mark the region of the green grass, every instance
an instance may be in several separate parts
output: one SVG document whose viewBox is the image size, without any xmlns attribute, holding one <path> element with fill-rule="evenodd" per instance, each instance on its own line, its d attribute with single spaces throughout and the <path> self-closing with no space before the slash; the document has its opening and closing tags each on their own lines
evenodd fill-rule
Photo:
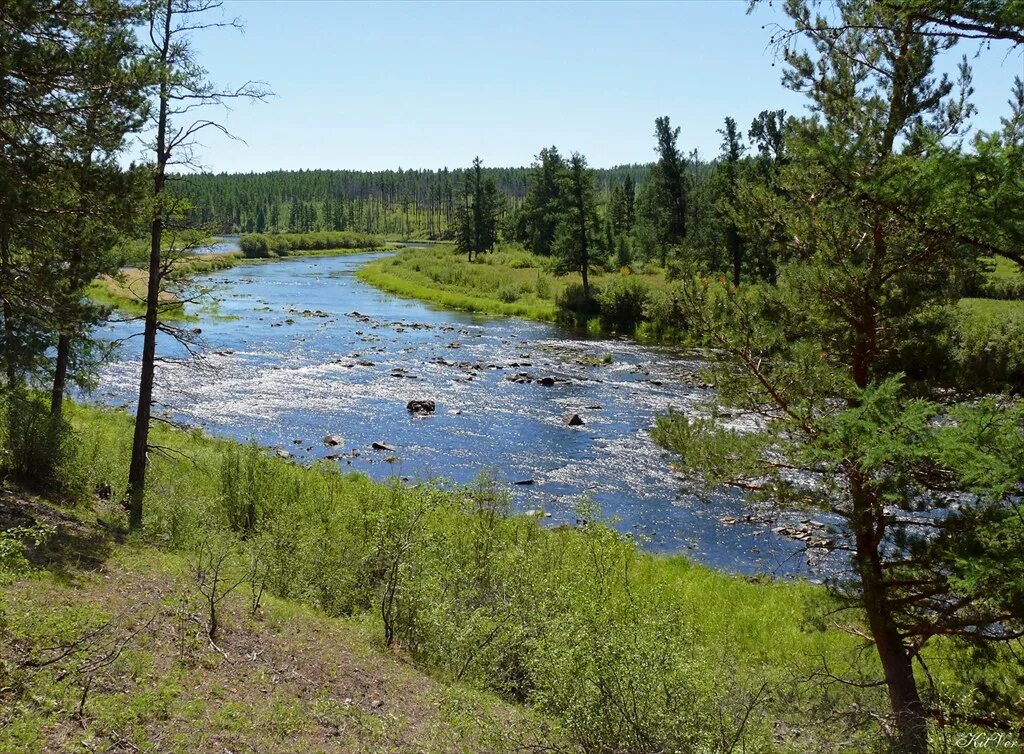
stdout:
<svg viewBox="0 0 1024 754">
<path fill-rule="evenodd" d="M 525 704 L 535 713 L 552 720 L 575 745 L 595 751 L 633 750 L 650 738 L 665 750 L 720 746 L 722 738 L 740 734 L 748 751 L 790 751 L 844 745 L 864 751 L 879 743 L 871 714 L 885 712 L 884 693 L 878 688 L 830 687 L 803 681 L 825 667 L 840 675 L 878 677 L 874 655 L 857 634 L 864 632 L 856 612 L 834 613 L 835 604 L 821 587 L 799 581 L 740 578 L 697 565 L 684 558 L 649 555 L 601 523 L 593 510 L 581 510 L 579 517 L 596 523 L 548 531 L 532 517 L 510 516 L 501 490 L 485 482 L 462 491 L 374 482 L 361 475 L 342 475 L 332 463 L 306 468 L 270 456 L 261 449 L 157 425 L 146 502 L 145 550 L 119 550 L 114 559 L 132 573 L 148 569 L 130 558 L 160 558 L 159 570 L 185 581 L 200 544 L 224 548 L 239 574 L 255 556 L 266 566 L 278 631 L 313 614 L 341 622 L 338 629 L 362 638 L 363 653 L 384 654 L 385 613 L 395 633 L 393 649 L 442 683 Z M 74 456 L 62 473 L 74 489 L 124 489 L 132 422 L 125 413 L 68 404 L 75 431 Z M 969 697 L 953 673 L 958 654 L 937 645 L 925 655 L 943 698 Z M 260 726 L 283 736 L 297 724 L 300 736 L 321 718 L 260 711 Z M 123 527 L 123 510 L 80 503 L 76 515 L 100 519 L 111 532 Z M 229 709 L 220 716 L 227 730 L 253 710 Z M 843 725 L 826 723 L 835 708 L 849 712 Z M 391 577 L 397 585 L 389 609 L 381 611 Z M 344 713 L 327 702 L 319 714 L 325 719 Z M 390 729 L 365 734 L 371 738 L 401 735 Z M 632 706 L 645 711 L 638 719 L 622 712 Z M 237 616 L 227 621 L 233 633 L 243 621 Z M 784 744 L 772 744 L 781 724 Z M 757 699 L 742 731 L 747 705 Z"/>
<path fill-rule="evenodd" d="M 12 582 L 8 580 L 0 595 L 0 752 L 140 750 L 181 752 L 221 750 L 275 752 L 318 751 L 330 740 L 332 749 L 356 752 L 514 751 L 519 740 L 564 747 L 565 739 L 541 717 L 461 684 L 440 683 L 379 648 L 356 621 L 330 617 L 296 603 L 271 597 L 253 614 L 247 593 L 233 593 L 222 604 L 223 631 L 216 646 L 206 641 L 196 620 L 204 613 L 189 559 L 134 542 L 115 546 L 100 572 L 85 568 L 55 570 L 53 560 Z M 67 650 L 68 655 L 50 664 L 40 664 Z M 74 515 L 75 511 L 55 509 L 54 515 Z"/>
<path fill-rule="evenodd" d="M 449 245 L 425 249 L 406 249 L 391 257 L 370 263 L 357 273 L 359 278 L 370 284 L 399 296 L 423 300 L 446 308 L 487 314 L 516 316 L 543 321 L 553 321 L 556 315 L 555 296 L 564 285 L 542 265 L 542 260 L 527 254 L 500 251 L 485 255 L 482 262 L 469 263 Z M 545 284 L 549 290 L 545 296 Z M 504 293 L 506 301 L 500 297 Z"/>
<path fill-rule="evenodd" d="M 972 319 L 990 325 L 999 320 L 1015 320 L 1024 318 L 1024 301 L 983 298 L 964 298 L 959 301 L 959 308 Z"/>
<path fill-rule="evenodd" d="M 422 300 L 446 308 L 494 315 L 515 316 L 541 321 L 554 321 L 563 317 L 557 302 L 569 286 L 579 283 L 579 274 L 557 274 L 550 259 L 532 254 L 515 245 L 505 244 L 471 262 L 448 246 L 420 249 L 406 249 L 391 257 L 371 263 L 356 273 L 363 281 L 395 295 Z M 664 271 L 649 265 L 630 274 L 656 294 L 666 287 Z M 590 276 L 596 290 L 622 277 L 621 271 L 595 268 Z M 606 331 L 596 317 L 584 324 L 596 334 Z"/>
</svg>

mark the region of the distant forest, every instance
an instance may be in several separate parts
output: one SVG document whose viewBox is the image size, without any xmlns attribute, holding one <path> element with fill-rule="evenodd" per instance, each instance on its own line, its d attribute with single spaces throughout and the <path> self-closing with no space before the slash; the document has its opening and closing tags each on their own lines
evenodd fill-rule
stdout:
<svg viewBox="0 0 1024 754">
<path fill-rule="evenodd" d="M 190 201 L 189 221 L 225 232 L 308 232 L 324 230 L 350 230 L 369 233 L 392 234 L 404 237 L 449 238 L 453 235 L 459 197 L 467 169 L 389 170 L 384 171 L 308 170 L 237 174 L 192 174 L 172 182 L 174 191 Z M 507 196 L 504 212 L 519 210 L 529 190 L 531 167 L 483 168 L 484 176 L 494 180 L 500 192 Z M 599 198 L 607 202 L 614 188 L 625 183 L 628 176 L 638 188 L 648 182 L 651 166 L 638 164 L 594 170 L 594 176 Z"/>
</svg>

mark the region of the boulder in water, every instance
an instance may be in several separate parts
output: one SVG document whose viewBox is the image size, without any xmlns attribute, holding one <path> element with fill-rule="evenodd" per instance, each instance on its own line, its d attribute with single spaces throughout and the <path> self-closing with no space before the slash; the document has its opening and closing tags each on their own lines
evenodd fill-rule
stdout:
<svg viewBox="0 0 1024 754">
<path fill-rule="evenodd" d="M 579 414 L 575 413 L 564 414 L 563 419 L 564 423 L 568 426 L 582 426 L 586 424 Z"/>
<path fill-rule="evenodd" d="M 427 414 L 434 413 L 436 409 L 435 401 L 431 400 L 412 400 L 408 402 L 406 407 L 408 411 L 414 414 Z"/>
</svg>

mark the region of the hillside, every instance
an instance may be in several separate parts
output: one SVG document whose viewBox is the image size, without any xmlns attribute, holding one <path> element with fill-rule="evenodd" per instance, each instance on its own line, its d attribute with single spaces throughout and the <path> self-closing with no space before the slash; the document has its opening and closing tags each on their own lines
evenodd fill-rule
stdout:
<svg viewBox="0 0 1024 754">
<path fill-rule="evenodd" d="M 509 751 L 561 745 L 551 726 L 532 713 L 458 684 L 438 682 L 415 668 L 401 651 L 382 652 L 366 619 L 338 619 L 268 594 L 254 610 L 251 591 L 235 590 L 218 606 L 219 629 L 215 643 L 206 636 L 208 609 L 198 588 L 193 560 L 134 542 L 125 542 L 95 520 L 83 520 L 88 511 L 63 509 L 44 499 L 0 490 L 0 527 L 50 525 L 56 531 L 48 542 L 31 553 L 32 563 L 13 575 L 10 550 L 0 547 L 0 564 L 7 567 L 0 595 L 0 695 L 4 711 L 0 720 L 0 752 L 103 751 L 418 752 Z"/>
</svg>

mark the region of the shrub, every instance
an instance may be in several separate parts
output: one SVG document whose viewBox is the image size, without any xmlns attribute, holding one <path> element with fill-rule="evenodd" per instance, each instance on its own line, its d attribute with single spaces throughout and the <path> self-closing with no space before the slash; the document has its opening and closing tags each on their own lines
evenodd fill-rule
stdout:
<svg viewBox="0 0 1024 754">
<path fill-rule="evenodd" d="M 556 304 L 559 309 L 560 318 L 580 324 L 584 324 L 586 320 L 599 312 L 599 305 L 592 286 L 592 290 L 589 298 L 585 293 L 581 283 L 571 283 L 565 287 L 557 297 Z"/>
<path fill-rule="evenodd" d="M 247 258 L 265 258 L 270 256 L 270 250 L 269 237 L 263 234 L 248 234 L 241 236 L 239 242 L 239 246 L 243 255 Z"/>
<path fill-rule="evenodd" d="M 369 235 L 350 231 L 327 231 L 314 233 L 246 234 L 240 238 L 239 245 L 244 256 L 250 258 L 263 258 L 275 254 L 279 256 L 288 255 L 291 251 L 304 250 L 355 249 L 370 249 L 378 246 L 376 239 Z"/>
<path fill-rule="evenodd" d="M 522 290 L 520 286 L 514 283 L 505 283 L 498 288 L 497 295 L 500 300 L 506 303 L 513 303 L 519 299 L 522 294 Z"/>
<path fill-rule="evenodd" d="M 1019 386 L 1024 383 L 1024 303 L 1009 301 L 999 301 L 980 299 L 963 299 L 959 308 L 958 319 L 953 339 L 953 361 L 962 378 L 998 389 L 1004 386 Z"/>
<path fill-rule="evenodd" d="M 29 570 L 30 564 L 25 551 L 42 545 L 57 532 L 51 525 L 36 525 L 24 527 L 20 526 L 12 527 L 5 530 L 0 530 L 0 585 L 19 577 Z"/>
<path fill-rule="evenodd" d="M 538 270 L 535 288 L 537 297 L 541 299 L 550 299 L 552 295 L 552 284 L 550 276 Z"/>
<path fill-rule="evenodd" d="M 600 312 L 599 316 L 602 324 L 606 329 L 630 333 L 634 332 L 644 315 L 645 309 L 650 299 L 650 290 L 642 280 L 632 276 L 625 276 L 613 280 L 602 286 L 597 296 Z"/>
<path fill-rule="evenodd" d="M 674 284 L 664 289 L 655 289 L 650 292 L 645 311 L 645 334 L 657 340 L 677 339 L 685 332 L 686 324 L 682 316 L 677 300 L 677 292 Z"/>
<path fill-rule="evenodd" d="M 59 492 L 76 500 L 85 495 L 85 481 L 76 462 L 76 437 L 66 421 L 52 418 L 48 403 L 38 396 L 16 392 L 8 395 L 6 402 L 2 407 L 2 455 L 0 459 L 0 472 L 34 488 Z"/>
</svg>

